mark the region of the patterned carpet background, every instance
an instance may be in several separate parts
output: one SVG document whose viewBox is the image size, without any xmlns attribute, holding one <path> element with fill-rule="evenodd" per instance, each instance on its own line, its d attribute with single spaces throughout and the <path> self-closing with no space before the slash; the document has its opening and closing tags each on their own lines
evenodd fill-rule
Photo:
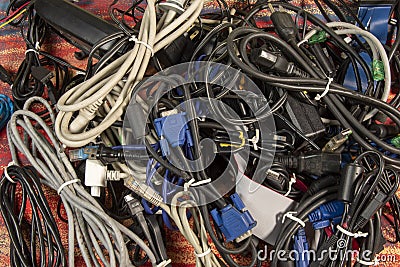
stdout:
<svg viewBox="0 0 400 267">
<path fill-rule="evenodd" d="M 0 30 L 0 64 L 11 73 L 15 73 L 23 59 L 26 48 L 19 31 L 8 26 Z M 189 267 L 194 266 L 194 255 L 191 247 L 178 232 L 167 231 L 168 238 L 166 239 L 168 254 L 172 261 L 174 267 Z M 74 65 L 82 67 L 86 66 L 85 61 L 79 61 L 75 59 L 73 53 L 78 50 L 58 37 L 52 36 L 49 42 L 42 48 L 63 58 Z M 107 12 L 108 5 L 113 1 L 99 0 L 80 0 L 78 5 L 97 15 L 109 20 Z M 9 239 L 7 231 L 1 218 L 0 219 L 0 263 L 4 266 L 9 266 Z M 44 188 L 60 230 L 61 236 L 66 248 L 68 232 L 67 231 L 67 224 L 59 220 L 55 211 L 57 206 L 58 197 L 55 191 Z M 1 174 L 10 160 L 8 144 L 5 130 L 0 131 L 0 162 Z M 380 266 L 400 266 L 400 245 L 387 243 L 381 257 L 393 255 L 397 258 L 398 263 L 392 262 L 381 263 Z M 296 0 L 291 3 L 301 6 L 316 14 L 316 9 L 312 3 L 314 1 L 306 1 Z M 6 84 L 0 82 L 0 93 L 11 96 L 10 87 Z M 4 16 L 4 11 L 8 5 L 8 1 L 4 0 L 0 0 L 0 17 Z M 217 4 L 213 2 L 207 2 L 204 9 L 208 12 L 215 10 Z M 83 260 L 79 256 L 79 249 L 76 249 L 76 266 L 84 266 Z M 391 236 L 390 231 L 390 227 L 384 221 L 383 231 L 386 236 Z M 127 7 L 131 1 L 121 0 L 117 5 L 122 8 Z M 241 2 L 227 1 L 230 5 L 239 8 L 245 4 Z M 262 19 L 261 24 L 268 23 L 268 19 Z M 63 212 L 64 217 L 66 212 Z"/>
</svg>

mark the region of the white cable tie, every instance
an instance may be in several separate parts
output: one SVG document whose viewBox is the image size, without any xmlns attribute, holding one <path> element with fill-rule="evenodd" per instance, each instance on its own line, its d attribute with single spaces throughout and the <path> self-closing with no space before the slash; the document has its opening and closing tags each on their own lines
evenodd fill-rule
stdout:
<svg viewBox="0 0 400 267">
<path fill-rule="evenodd" d="M 249 143 L 250 141 L 253 145 L 254 150 L 256 150 L 257 152 L 258 148 L 257 143 L 259 142 L 260 138 L 260 133 L 259 129 L 256 129 L 255 134 L 255 136 L 253 138 L 249 139 Z"/>
<path fill-rule="evenodd" d="M 377 266 L 379 264 L 379 260 L 376 258 L 372 261 L 365 261 L 361 259 L 358 257 L 356 257 L 356 261 L 361 264 L 363 265 L 370 266 Z"/>
<path fill-rule="evenodd" d="M 41 48 L 39 42 L 36 42 L 35 44 L 35 48 L 38 52 Z"/>
<path fill-rule="evenodd" d="M 27 55 L 27 53 L 32 52 L 36 54 L 40 54 L 39 53 L 37 50 L 33 49 L 28 49 L 25 51 L 25 55 Z"/>
<path fill-rule="evenodd" d="M 207 250 L 202 253 L 197 254 L 195 251 L 194 253 L 197 258 L 202 258 L 208 255 L 212 252 L 210 246 Z"/>
<path fill-rule="evenodd" d="M 74 180 L 70 180 L 62 184 L 57 191 L 57 192 L 59 196 L 61 192 L 64 188 L 65 187 L 71 184 L 80 182 L 80 179 L 72 179 Z"/>
<path fill-rule="evenodd" d="M 172 260 L 171 262 L 171 259 L 167 259 L 169 260 L 165 260 L 161 262 L 157 265 L 155 266 L 158 267 L 165 267 L 170 264 L 171 264 Z"/>
<path fill-rule="evenodd" d="M 211 183 L 212 179 L 211 181 L 211 178 L 207 178 L 209 179 L 202 180 L 191 184 L 190 186 L 194 187 L 203 185 Z"/>
<path fill-rule="evenodd" d="M 297 43 L 298 48 L 299 47 L 303 44 L 308 42 L 308 39 L 305 39 L 301 40 L 301 41 Z"/>
<path fill-rule="evenodd" d="M 359 231 L 360 232 L 354 233 L 353 233 L 345 229 L 339 225 L 337 225 L 337 229 L 344 234 L 350 237 L 358 238 L 359 237 L 367 237 L 368 235 L 368 233 L 364 233 Z"/>
<path fill-rule="evenodd" d="M 212 181 L 211 178 L 210 178 L 203 180 L 202 180 L 195 182 L 195 180 L 193 177 L 192 179 L 184 184 L 184 191 L 188 191 L 189 189 L 189 187 L 194 187 L 202 185 L 208 184 Z"/>
<path fill-rule="evenodd" d="M 186 193 L 191 185 L 192 184 L 196 181 L 195 180 L 193 177 L 192 179 L 185 183 L 184 186 L 184 190 Z"/>
<path fill-rule="evenodd" d="M 289 182 L 288 189 L 288 190 L 284 195 L 286 198 L 291 192 L 293 184 L 295 184 L 297 181 L 295 174 L 293 172 L 293 178 L 292 176 Z"/>
<path fill-rule="evenodd" d="M 296 222 L 300 224 L 304 229 L 305 225 L 305 222 L 298 218 L 293 215 L 298 213 L 294 211 L 290 211 L 286 213 L 285 213 L 282 219 L 282 223 L 284 223 L 286 218 L 291 219 L 291 220 Z"/>
<path fill-rule="evenodd" d="M 140 44 L 144 45 L 145 47 L 151 51 L 151 55 L 154 56 L 154 51 L 152 47 L 147 43 L 139 40 L 138 38 L 137 40 L 137 37 L 133 35 L 129 40 L 130 41 Z"/>
<path fill-rule="evenodd" d="M 15 184 L 16 182 L 10 177 L 8 173 L 8 169 L 9 167 L 14 165 L 17 166 L 18 166 L 14 161 L 10 161 L 4 170 L 4 175 L 7 180 L 10 181 L 10 182 Z"/>
<path fill-rule="evenodd" d="M 327 94 L 330 90 L 330 86 L 334 79 L 330 77 L 328 77 L 328 81 L 326 86 L 325 89 L 321 95 L 317 94 L 317 95 L 314 99 L 318 101 Z"/>
</svg>

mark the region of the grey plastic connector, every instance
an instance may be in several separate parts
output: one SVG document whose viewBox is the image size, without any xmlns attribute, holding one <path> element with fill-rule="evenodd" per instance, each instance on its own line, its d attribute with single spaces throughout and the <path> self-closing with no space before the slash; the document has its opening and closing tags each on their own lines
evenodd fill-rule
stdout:
<svg viewBox="0 0 400 267">
<path fill-rule="evenodd" d="M 163 201 L 163 199 L 161 195 L 160 195 L 153 189 L 149 186 L 143 183 L 136 181 L 132 176 L 124 180 L 124 185 L 138 195 L 146 200 L 152 204 L 156 206 L 160 206 L 160 205 Z"/>
</svg>

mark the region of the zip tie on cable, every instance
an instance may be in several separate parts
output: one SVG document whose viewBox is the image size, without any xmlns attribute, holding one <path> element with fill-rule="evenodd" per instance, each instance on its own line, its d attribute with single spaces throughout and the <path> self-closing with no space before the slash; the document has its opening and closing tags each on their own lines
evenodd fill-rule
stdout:
<svg viewBox="0 0 400 267">
<path fill-rule="evenodd" d="M 30 48 L 32 49 L 28 49 L 25 51 L 25 55 L 30 52 L 34 52 L 34 53 L 39 55 L 39 51 L 41 48 L 39 42 L 36 42 L 34 46 L 34 49 Z"/>
<path fill-rule="evenodd" d="M 11 166 L 18 166 L 14 161 L 10 161 L 4 170 L 4 175 L 7 180 L 10 181 L 10 182 L 15 184 L 16 182 L 9 176 L 8 171 L 7 169 Z"/>
<path fill-rule="evenodd" d="M 359 232 L 355 233 L 353 233 L 345 229 L 339 225 L 337 225 L 337 229 L 344 234 L 350 237 L 358 238 L 359 237 L 367 237 L 368 235 L 368 233 Z"/>
<path fill-rule="evenodd" d="M 315 98 L 314 99 L 318 101 L 327 94 L 330 90 L 330 86 L 334 79 L 330 77 L 328 77 L 328 81 L 326 86 L 325 89 L 321 95 L 317 94 Z"/>
<path fill-rule="evenodd" d="M 74 179 L 69 181 L 68 181 L 62 184 L 57 191 L 57 192 L 59 196 L 61 192 L 64 188 L 65 187 L 71 184 L 75 183 L 80 182 L 80 179 Z"/>
<path fill-rule="evenodd" d="M 194 187 L 202 185 L 208 184 L 212 181 L 211 178 L 210 178 L 196 182 L 194 178 L 192 178 L 192 179 L 184 184 L 184 191 L 188 191 L 189 187 Z"/>
<path fill-rule="evenodd" d="M 363 265 L 370 266 L 377 266 L 379 264 L 379 260 L 375 258 L 373 261 L 365 261 L 361 259 L 358 257 L 356 257 L 356 261 L 361 264 Z"/>
<path fill-rule="evenodd" d="M 282 219 L 282 223 L 284 223 L 286 218 L 291 219 L 291 220 L 296 222 L 300 224 L 304 229 L 305 225 L 305 222 L 300 219 L 297 217 L 293 216 L 293 215 L 298 213 L 294 211 L 290 211 L 286 213 L 285 213 Z"/>
<path fill-rule="evenodd" d="M 289 187 L 288 190 L 284 195 L 286 197 L 290 194 L 292 189 L 292 185 L 296 183 L 297 181 L 296 176 L 293 172 L 293 177 L 290 179 L 288 187 Z"/>
<path fill-rule="evenodd" d="M 258 150 L 257 142 L 258 143 L 260 139 L 260 133 L 259 129 L 256 129 L 255 132 L 255 136 L 252 138 L 248 140 L 248 141 L 252 143 L 253 145 L 254 150 Z"/>
<path fill-rule="evenodd" d="M 144 45 L 145 47 L 151 51 L 151 55 L 154 56 L 154 51 L 152 47 L 147 43 L 139 40 L 138 38 L 137 40 L 137 37 L 133 35 L 129 40 L 130 41 L 140 44 Z"/>
<path fill-rule="evenodd" d="M 298 45 L 296 46 L 300 47 L 302 44 L 307 43 L 308 43 L 308 39 L 304 39 L 302 40 L 296 44 Z"/>
<path fill-rule="evenodd" d="M 25 51 L 25 55 L 27 55 L 27 53 L 32 52 L 39 55 L 39 52 L 37 50 L 33 49 L 28 49 Z"/>
<path fill-rule="evenodd" d="M 202 253 L 197 254 L 195 251 L 194 253 L 197 258 L 202 258 L 210 254 L 211 253 L 211 249 L 210 246 L 207 250 Z"/>
<path fill-rule="evenodd" d="M 171 262 L 171 259 L 167 259 L 169 260 L 165 260 L 161 262 L 157 265 L 155 266 L 158 267 L 165 267 L 170 264 L 171 264 L 172 260 Z"/>
</svg>

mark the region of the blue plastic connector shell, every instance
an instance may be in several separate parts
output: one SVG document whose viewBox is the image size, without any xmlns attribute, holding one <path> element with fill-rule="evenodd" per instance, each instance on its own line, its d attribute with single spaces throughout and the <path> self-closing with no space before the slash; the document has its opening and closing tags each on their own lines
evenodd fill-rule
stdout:
<svg viewBox="0 0 400 267">
<path fill-rule="evenodd" d="M 229 204 L 220 210 L 214 209 L 210 212 L 215 222 L 225 236 L 227 242 L 229 242 L 239 238 L 247 234 L 250 230 L 256 226 L 256 222 L 251 215 L 249 211 L 245 210 L 245 206 L 243 202 L 237 193 L 236 193 L 231 196 L 231 198 L 233 205 Z"/>
<path fill-rule="evenodd" d="M 297 251 L 296 266 L 297 267 L 308 267 L 309 265 L 309 246 L 304 228 L 300 228 L 294 238 L 294 250 Z"/>
<path fill-rule="evenodd" d="M 154 119 L 155 129 L 159 137 L 163 137 L 169 143 L 160 143 L 162 151 L 164 156 L 169 154 L 166 146 L 170 145 L 172 147 L 182 146 L 186 143 L 189 147 L 193 146 L 193 142 L 185 112 L 174 114 L 159 118 Z"/>
<path fill-rule="evenodd" d="M 331 224 L 335 224 L 340 223 L 340 221 L 344 212 L 344 203 L 341 201 L 335 200 L 322 205 L 310 213 L 308 216 L 310 222 L 313 223 L 313 228 L 316 229 L 321 229 L 330 226 Z"/>
<path fill-rule="evenodd" d="M 98 149 L 98 146 L 87 146 L 82 148 L 71 150 L 69 152 L 69 157 L 71 162 L 79 161 L 88 159 L 90 155 L 88 152 L 89 151 Z"/>
<path fill-rule="evenodd" d="M 0 129 L 1 129 L 6 125 L 14 111 L 14 106 L 12 100 L 7 96 L 3 94 L 0 94 Z"/>
<path fill-rule="evenodd" d="M 162 154 L 164 157 L 170 155 L 170 150 L 169 145 L 167 139 L 160 139 L 160 141 L 159 142 Z"/>
<path fill-rule="evenodd" d="M 325 220 L 312 223 L 314 230 L 322 229 L 334 225 L 332 226 L 339 225 L 341 223 L 342 217 L 340 216 L 335 218 L 334 218 L 331 220 Z"/>
<path fill-rule="evenodd" d="M 322 205 L 313 211 L 308 215 L 310 223 L 311 222 L 315 222 L 325 220 L 330 220 L 337 217 L 341 217 L 343 215 L 344 211 L 344 202 L 335 200 Z"/>
</svg>

